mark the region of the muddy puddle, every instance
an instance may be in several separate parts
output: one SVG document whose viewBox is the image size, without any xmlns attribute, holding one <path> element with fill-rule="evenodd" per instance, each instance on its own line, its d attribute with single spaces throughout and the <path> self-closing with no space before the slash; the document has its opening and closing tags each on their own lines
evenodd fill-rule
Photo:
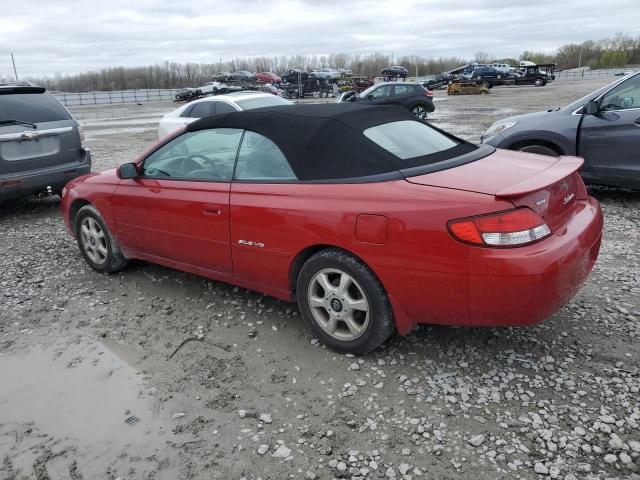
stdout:
<svg viewBox="0 0 640 480">
<path fill-rule="evenodd" d="M 0 469 L 0 477 L 5 478 L 56 478 L 77 478 L 71 472 L 80 473 L 85 479 L 116 472 L 115 477 L 136 471 L 136 475 L 126 478 L 142 478 L 142 473 L 154 472 L 154 478 L 177 478 L 166 455 L 167 441 L 176 441 L 176 436 L 172 432 L 171 413 L 155 412 L 151 396 L 154 392 L 143 372 L 147 365 L 139 359 L 133 351 L 112 341 L 89 344 L 69 344 L 52 348 L 33 347 L 29 352 L 0 355 L 0 460 L 5 454 L 11 459 L 4 472 Z M 47 477 L 37 473 L 43 468 Z"/>
</svg>

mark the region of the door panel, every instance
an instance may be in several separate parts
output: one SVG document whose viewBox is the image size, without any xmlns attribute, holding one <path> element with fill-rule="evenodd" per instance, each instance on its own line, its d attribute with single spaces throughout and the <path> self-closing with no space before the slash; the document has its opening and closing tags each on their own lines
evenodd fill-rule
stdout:
<svg viewBox="0 0 640 480">
<path fill-rule="evenodd" d="M 596 116 L 590 115 L 584 118 L 582 126 L 580 152 L 585 158 L 584 172 L 602 175 L 608 175 L 634 178 L 640 181 L 640 109 L 612 112 L 604 112 Z"/>
<path fill-rule="evenodd" d="M 243 134 L 242 130 L 221 128 L 184 133 L 149 155 L 139 167 L 141 177 L 121 181 L 116 190 L 113 202 L 119 240 L 125 248 L 223 273 L 232 273 L 231 251 L 229 241 L 229 201 L 230 183 L 239 145 Z"/>
<path fill-rule="evenodd" d="M 118 237 L 124 246 L 153 255 L 224 273 L 232 273 L 231 254 L 229 240 L 229 183 L 197 182 L 140 178 L 122 181 L 115 192 L 113 205 L 118 231 Z"/>
<path fill-rule="evenodd" d="M 625 183 L 635 183 L 640 181 L 640 76 L 636 75 L 619 84 L 605 94 L 599 102 L 600 114 L 585 116 L 582 126 L 580 152 L 585 158 L 584 173 L 601 176 L 618 177 Z"/>
</svg>

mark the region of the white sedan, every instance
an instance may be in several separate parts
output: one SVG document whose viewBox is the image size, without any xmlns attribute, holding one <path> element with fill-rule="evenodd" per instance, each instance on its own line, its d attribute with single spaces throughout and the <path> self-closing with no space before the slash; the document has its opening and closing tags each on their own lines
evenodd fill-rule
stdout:
<svg viewBox="0 0 640 480">
<path fill-rule="evenodd" d="M 286 105 L 291 105 L 294 103 L 272 94 L 257 92 L 244 92 L 237 92 L 194 100 L 163 116 L 159 123 L 158 130 L 158 135 L 160 139 L 192 122 L 201 118 L 227 113 L 264 107 Z"/>
</svg>

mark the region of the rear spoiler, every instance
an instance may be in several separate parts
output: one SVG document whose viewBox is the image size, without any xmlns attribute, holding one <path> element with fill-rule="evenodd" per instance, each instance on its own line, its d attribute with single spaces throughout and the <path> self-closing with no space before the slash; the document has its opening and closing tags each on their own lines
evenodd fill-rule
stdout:
<svg viewBox="0 0 640 480">
<path fill-rule="evenodd" d="M 567 156 L 560 156 L 556 162 L 546 169 L 536 175 L 521 182 L 508 187 L 495 193 L 495 197 L 510 197 L 517 196 L 533 192 L 559 181 L 577 171 L 583 165 L 584 161 L 583 157 Z"/>
</svg>

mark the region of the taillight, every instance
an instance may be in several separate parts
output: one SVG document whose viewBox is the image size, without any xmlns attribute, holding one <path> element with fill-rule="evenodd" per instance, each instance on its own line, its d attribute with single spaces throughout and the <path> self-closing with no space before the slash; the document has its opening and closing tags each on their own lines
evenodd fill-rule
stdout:
<svg viewBox="0 0 640 480">
<path fill-rule="evenodd" d="M 448 228 L 453 237 L 464 243 L 478 246 L 493 247 L 514 247 L 533 243 L 550 235 L 550 229 L 543 219 L 535 212 L 528 208 L 518 208 L 518 209 L 490 214 L 452 220 L 448 222 Z"/>
<path fill-rule="evenodd" d="M 424 96 L 429 97 L 433 97 L 433 92 L 428 90 L 426 90 L 423 94 Z"/>
</svg>

